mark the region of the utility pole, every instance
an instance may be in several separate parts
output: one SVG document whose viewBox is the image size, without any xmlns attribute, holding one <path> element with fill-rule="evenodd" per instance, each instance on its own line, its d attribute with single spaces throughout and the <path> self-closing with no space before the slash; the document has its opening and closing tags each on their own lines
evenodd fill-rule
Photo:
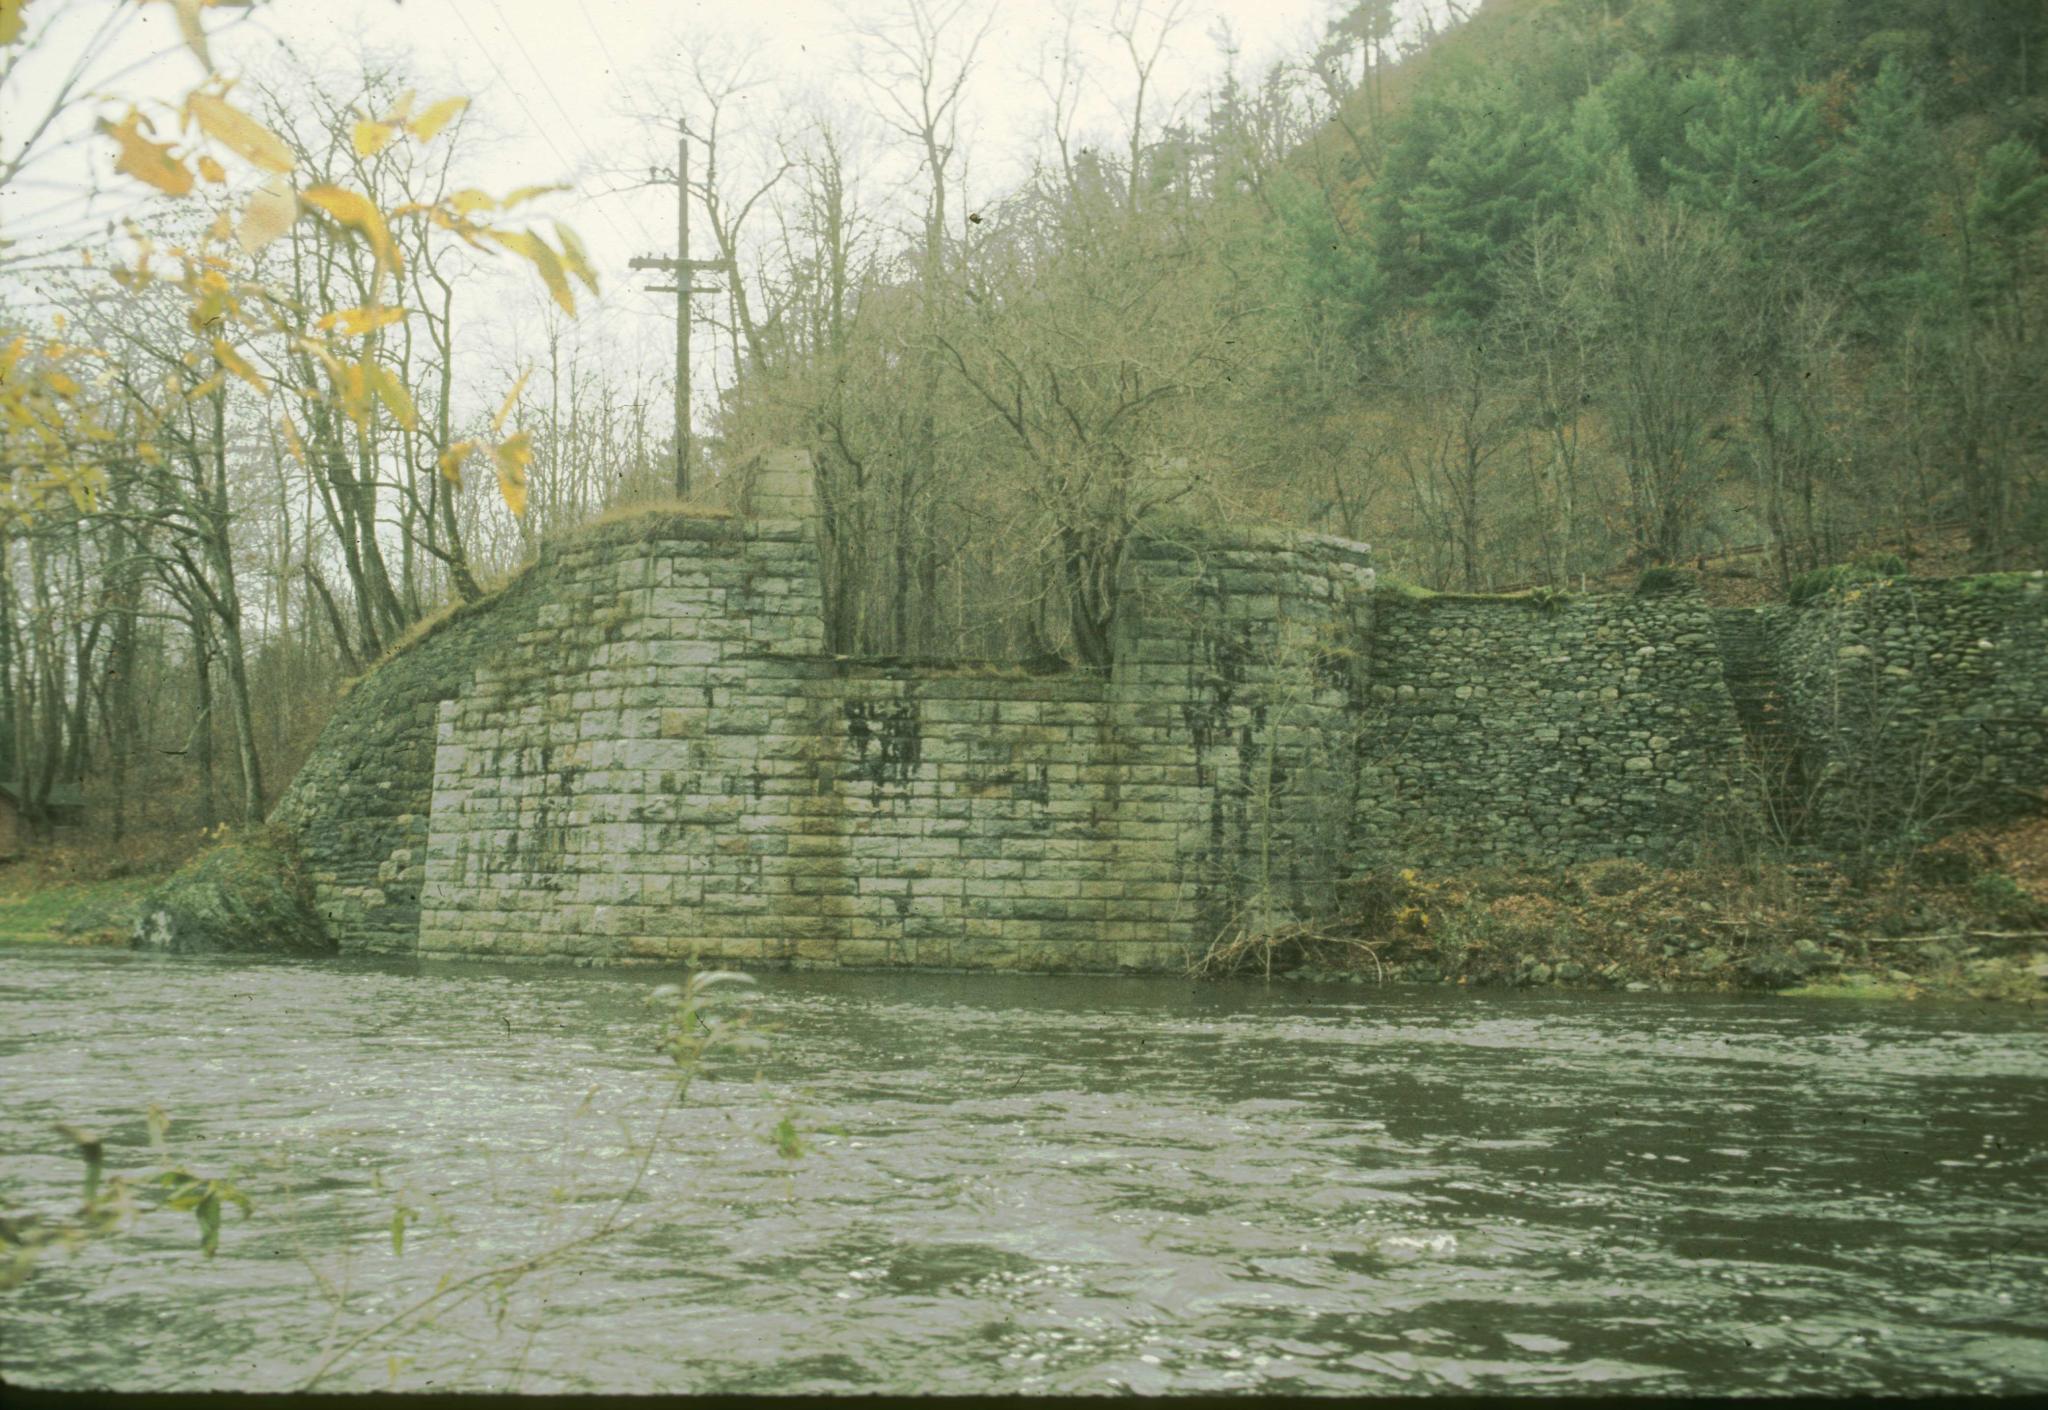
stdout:
<svg viewBox="0 0 2048 1410">
<path fill-rule="evenodd" d="M 693 294 L 720 292 L 718 286 L 695 287 L 691 282 L 697 271 L 718 271 L 731 275 L 734 269 L 730 260 L 692 260 L 689 255 L 688 143 L 679 121 L 676 168 L 671 176 L 677 188 L 678 244 L 675 259 L 652 256 L 635 257 L 628 264 L 633 270 L 656 269 L 672 272 L 677 282 L 671 286 L 653 286 L 652 292 L 673 292 L 676 296 L 675 420 L 676 426 L 675 492 L 679 498 L 688 498 L 690 491 L 691 400 L 690 386 L 691 298 Z M 659 181 L 658 171 L 649 174 Z"/>
</svg>

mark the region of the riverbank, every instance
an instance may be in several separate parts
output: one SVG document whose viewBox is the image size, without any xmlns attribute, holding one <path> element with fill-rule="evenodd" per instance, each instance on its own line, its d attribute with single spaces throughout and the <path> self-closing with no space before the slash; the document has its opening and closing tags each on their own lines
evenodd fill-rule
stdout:
<svg viewBox="0 0 2048 1410">
<path fill-rule="evenodd" d="M 80 946 L 125 946 L 144 895 L 169 873 L 94 879 L 54 873 L 44 867 L 16 863 L 0 868 L 0 943 L 58 944 Z"/>
<path fill-rule="evenodd" d="M 0 861 L 0 943 L 56 944 L 78 946 L 127 946 L 145 896 L 209 843 L 227 834 L 215 833 L 154 833 L 117 843 L 73 843 L 37 846 L 18 856 Z"/>
<path fill-rule="evenodd" d="M 1352 914 L 1341 924 L 1237 936 L 1196 966 L 1197 973 L 1360 984 L 1411 983 L 1645 991 L 1773 991 L 1815 997 L 1934 999 L 2037 1003 L 2048 1001 L 2048 817 L 2002 827 L 1974 829 L 1945 838 L 1893 866 L 1859 878 L 1837 861 L 1772 859 L 1719 867 L 1659 870 L 1621 859 L 1539 871 L 1498 870 L 1434 876 L 1414 868 L 1368 876 L 1354 886 Z"/>
<path fill-rule="evenodd" d="M 1620 859 L 1545 870 L 1497 870 L 1434 875 L 1413 868 L 1370 875 L 1353 884 L 1343 923 L 1236 936 L 1192 967 L 1201 977 L 1627 991 L 1771 991 L 1813 997 L 1971 1000 L 2033 1004 L 2048 1002 L 2048 817 L 1953 834 L 1892 867 L 1857 877 L 1839 861 L 1771 859 L 1717 867 L 1660 869 Z M 74 855 L 53 853 L 0 866 L 0 942 L 127 946 L 144 899 L 174 873 L 161 864 L 137 872 Z"/>
</svg>

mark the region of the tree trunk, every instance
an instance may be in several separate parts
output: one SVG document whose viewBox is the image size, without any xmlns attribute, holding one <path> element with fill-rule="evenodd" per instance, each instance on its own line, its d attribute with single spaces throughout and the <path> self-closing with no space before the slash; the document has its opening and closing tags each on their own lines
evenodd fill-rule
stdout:
<svg viewBox="0 0 2048 1410">
<path fill-rule="evenodd" d="M 194 699 L 195 721 L 190 748 L 195 752 L 194 762 L 198 772 L 200 827 L 209 831 L 218 823 L 214 769 L 214 751 L 212 735 L 212 717 L 213 701 L 210 674 L 210 643 L 199 604 L 191 604 L 194 671 Z"/>
</svg>

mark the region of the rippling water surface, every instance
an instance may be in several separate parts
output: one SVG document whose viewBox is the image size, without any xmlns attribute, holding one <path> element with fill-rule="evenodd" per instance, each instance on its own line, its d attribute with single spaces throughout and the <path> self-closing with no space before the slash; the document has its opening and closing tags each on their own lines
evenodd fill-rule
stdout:
<svg viewBox="0 0 2048 1410">
<path fill-rule="evenodd" d="M 0 1372 L 17 1385 L 141 1389 L 290 1387 L 342 1346 L 324 1386 L 531 1390 L 1425 1393 L 1436 1390 L 1674 1393 L 2048 1391 L 2048 1044 L 2037 1016 L 2015 1010 L 1680 997 L 1194 987 L 1179 981 L 852 975 L 765 975 L 752 1008 L 777 1034 L 765 1056 L 722 1066 L 671 1119 L 625 1231 L 413 1332 L 376 1326 L 436 1287 L 549 1245 L 598 1219 L 632 1174 L 630 1147 L 655 1129 L 662 1092 L 646 973 L 232 960 L 0 949 L 0 1203 L 56 1211 L 76 1197 L 80 1165 L 51 1124 L 96 1126 L 117 1169 L 148 1166 L 144 1113 L 152 1101 L 172 1113 L 175 1153 L 195 1171 L 232 1174 L 258 1206 L 202 1261 L 188 1216 L 161 1213 L 0 1295 Z M 769 1134 L 788 1111 L 810 1149 L 785 1162 Z M 391 1213 L 399 1202 L 423 1212 L 394 1256 Z"/>
</svg>

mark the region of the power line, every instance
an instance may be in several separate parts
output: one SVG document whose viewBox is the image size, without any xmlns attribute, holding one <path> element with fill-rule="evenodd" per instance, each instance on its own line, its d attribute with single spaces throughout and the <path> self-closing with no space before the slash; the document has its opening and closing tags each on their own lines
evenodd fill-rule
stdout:
<svg viewBox="0 0 2048 1410">
<path fill-rule="evenodd" d="M 534 127 L 555 157 L 564 166 L 570 170 L 575 170 L 575 165 L 559 147 L 547 127 L 528 106 L 524 97 L 508 77 L 498 62 L 498 57 L 483 41 L 483 37 L 477 34 L 477 29 L 469 21 L 469 16 L 455 1 L 451 0 L 450 8 L 455 11 L 455 18 L 460 18 L 464 30 L 469 32 L 469 38 L 480 49 L 492 68 L 492 72 L 498 75 L 498 81 L 512 92 L 512 99 L 526 116 L 526 120 Z M 506 32 L 526 62 L 541 82 L 541 88 L 547 91 L 547 95 L 555 107 L 555 111 L 561 115 L 571 128 L 575 127 L 575 123 L 561 103 L 561 99 L 556 94 L 547 81 L 547 74 L 541 73 L 541 67 L 532 60 L 532 53 L 528 53 L 524 44 L 510 25 L 505 25 Z M 651 314 L 654 309 L 628 309 L 622 305 L 603 305 L 598 305 L 598 315 L 590 331 L 593 335 L 597 332 L 618 332 L 614 326 L 614 320 L 623 314 Z M 598 209 L 598 215 L 604 216 L 604 223 L 609 226 L 613 234 L 625 242 L 630 242 L 626 232 L 619 227 L 617 222 L 606 208 L 601 205 Z M 627 209 L 627 217 L 637 225 L 649 242 L 653 242 L 653 236 L 647 232 L 647 227 L 630 205 Z M 578 146 L 584 150 L 584 154 L 590 161 L 596 170 L 604 170 L 598 163 L 596 156 L 588 144 L 582 141 L 582 137 L 578 137 Z M 648 297 L 639 285 L 629 285 L 629 289 Z"/>
<path fill-rule="evenodd" d="M 534 60 L 514 28 L 507 24 L 506 32 L 539 80 L 544 91 L 571 130 L 578 133 L 577 140 L 585 155 L 595 164 L 598 158 L 582 137 L 576 122 L 554 91 L 545 73 Z M 651 241 L 655 238 L 629 205 L 626 212 L 647 240 Z"/>
<path fill-rule="evenodd" d="M 601 32 L 592 20 L 587 5 L 580 8 L 586 23 L 612 71 L 617 72 L 622 68 L 611 52 Z"/>
<path fill-rule="evenodd" d="M 573 172 L 577 166 L 561 149 L 525 101 L 519 90 L 504 72 L 494 53 L 484 42 L 456 0 L 450 0 L 450 8 L 469 34 L 479 51 L 483 53 L 502 84 L 511 94 L 539 135 L 566 169 Z M 596 208 L 622 242 L 631 243 L 630 239 L 604 206 Z M 615 307 L 601 307 L 596 327 L 603 328 L 620 311 Z M 533 61 L 514 31 L 507 24 L 506 31 L 532 66 Z M 550 97 L 573 129 L 574 123 L 548 88 Z M 547 88 L 545 75 L 534 65 L 543 87 Z M 627 215 L 640 225 L 637 215 L 628 207 Z M 594 155 L 584 146 L 585 155 L 594 159 Z M 643 224 L 641 232 L 651 239 Z"/>
</svg>

